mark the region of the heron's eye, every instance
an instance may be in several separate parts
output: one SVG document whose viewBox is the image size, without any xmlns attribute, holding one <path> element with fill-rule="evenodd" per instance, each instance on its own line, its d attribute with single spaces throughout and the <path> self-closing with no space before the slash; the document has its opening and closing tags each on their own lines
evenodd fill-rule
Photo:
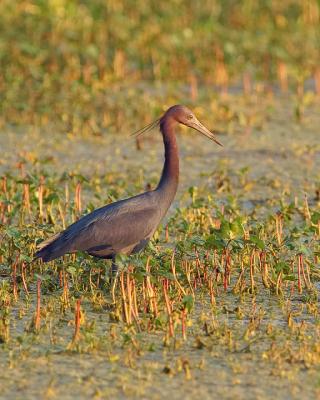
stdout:
<svg viewBox="0 0 320 400">
<path fill-rule="evenodd" d="M 191 114 L 190 113 L 187 117 L 188 121 L 189 120 L 193 119 L 193 115 Z"/>
</svg>

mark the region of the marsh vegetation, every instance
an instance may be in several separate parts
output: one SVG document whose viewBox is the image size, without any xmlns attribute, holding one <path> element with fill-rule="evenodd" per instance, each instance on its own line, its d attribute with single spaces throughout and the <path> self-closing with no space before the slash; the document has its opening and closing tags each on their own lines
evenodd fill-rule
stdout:
<svg viewBox="0 0 320 400">
<path fill-rule="evenodd" d="M 1 80 L 0 243 L 0 385 L 3 398 L 73 398 L 139 398 L 193 398 L 197 396 L 227 398 L 316 398 L 319 394 L 320 341 L 319 322 L 320 197 L 319 92 L 319 4 L 313 1 L 257 2 L 204 2 L 202 10 L 179 0 L 164 4 L 149 2 L 109 2 L 17 2 L 0 2 L 2 39 L 0 46 Z M 114 283 L 109 280 L 109 263 L 81 254 L 69 255 L 47 264 L 31 263 L 37 244 L 95 208 L 155 186 L 161 170 L 163 151 L 160 134 L 155 131 L 137 144 L 127 135 L 158 117 L 167 106 L 177 103 L 186 103 L 208 127 L 223 132 L 219 137 L 225 147 L 220 149 L 185 128 L 178 137 L 181 159 L 181 181 L 176 200 L 148 248 L 136 257 L 119 257 L 120 275 Z"/>
</svg>

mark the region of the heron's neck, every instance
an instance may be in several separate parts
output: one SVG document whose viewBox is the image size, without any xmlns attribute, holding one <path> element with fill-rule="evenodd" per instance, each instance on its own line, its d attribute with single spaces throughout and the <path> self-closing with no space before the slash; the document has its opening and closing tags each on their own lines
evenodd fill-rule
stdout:
<svg viewBox="0 0 320 400">
<path fill-rule="evenodd" d="M 177 122 L 172 119 L 168 119 L 160 122 L 160 128 L 163 138 L 164 145 L 165 151 L 165 161 L 160 181 L 156 190 L 159 192 L 164 194 L 167 200 L 171 203 L 176 193 L 178 185 L 179 177 L 179 164 L 178 149 L 175 135 L 174 128 Z"/>
</svg>

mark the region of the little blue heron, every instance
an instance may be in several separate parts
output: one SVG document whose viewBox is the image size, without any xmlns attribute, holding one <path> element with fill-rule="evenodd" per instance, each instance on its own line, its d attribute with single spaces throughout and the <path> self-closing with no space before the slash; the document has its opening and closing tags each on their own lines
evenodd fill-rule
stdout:
<svg viewBox="0 0 320 400">
<path fill-rule="evenodd" d="M 213 133 L 201 124 L 195 116 L 187 107 L 180 105 L 174 105 L 159 119 L 136 133 L 140 134 L 159 125 L 163 138 L 165 153 L 165 160 L 160 182 L 155 190 L 148 191 L 139 195 L 112 203 L 95 210 L 72 224 L 66 229 L 41 243 L 35 257 L 47 262 L 69 253 L 74 253 L 78 251 L 84 251 L 93 256 L 105 259 L 112 259 L 113 270 L 116 270 L 115 259 L 117 254 L 130 254 L 137 253 L 145 247 L 165 215 L 173 200 L 177 191 L 179 175 L 179 159 L 175 133 L 175 128 L 178 123 L 191 127 L 217 143 L 221 145 L 216 139 Z"/>
</svg>

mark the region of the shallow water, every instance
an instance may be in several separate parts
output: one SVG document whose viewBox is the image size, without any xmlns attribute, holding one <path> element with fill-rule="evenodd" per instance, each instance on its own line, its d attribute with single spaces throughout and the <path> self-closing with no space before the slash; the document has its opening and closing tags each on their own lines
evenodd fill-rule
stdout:
<svg viewBox="0 0 320 400">
<path fill-rule="evenodd" d="M 229 135 L 223 134 L 218 137 L 224 145 L 222 149 L 194 131 L 186 128 L 178 137 L 181 163 L 180 183 L 180 195 L 191 185 L 210 185 L 212 176 L 217 169 L 226 166 L 231 172 L 238 171 L 243 168 L 248 168 L 248 178 L 256 183 L 254 189 L 244 193 L 240 187 L 243 198 L 261 199 L 279 195 L 279 188 L 295 188 L 297 195 L 319 183 L 320 150 L 319 137 L 320 116 L 316 105 L 306 109 L 303 123 L 296 123 L 292 117 L 292 109 L 287 103 L 291 104 L 288 98 L 276 103 L 273 111 L 261 130 L 254 129 L 250 132 L 240 127 L 237 134 Z M 160 134 L 156 131 L 143 137 L 143 150 L 137 151 L 134 140 L 127 134 L 107 134 L 103 136 L 85 138 L 54 132 L 51 128 L 49 132 L 31 128 L 17 132 L 13 129 L 6 130 L 0 137 L 0 147 L 2 151 L 0 172 L 12 171 L 12 166 L 27 154 L 27 159 L 32 156 L 48 163 L 48 168 L 58 173 L 69 171 L 80 173 L 89 178 L 94 173 L 101 175 L 112 172 L 126 174 L 140 175 L 143 183 L 156 183 L 159 177 L 163 161 L 163 148 Z M 205 122 L 209 127 L 214 129 L 214 123 L 209 116 Z M 180 201 L 178 195 L 176 201 Z"/>
<path fill-rule="evenodd" d="M 318 382 L 318 368 L 308 365 L 305 361 L 293 358 L 294 351 L 298 352 L 309 343 L 312 351 L 312 338 L 297 340 L 287 327 L 284 309 L 274 296 L 263 291 L 253 299 L 249 296 L 241 301 L 230 292 L 220 294 L 217 317 L 212 316 L 206 303 L 198 304 L 193 317 L 194 328 L 190 328 L 187 342 L 176 342 L 176 349 L 163 346 L 161 335 L 153 334 L 143 336 L 138 355 L 131 348 L 112 341 L 110 334 L 111 324 L 107 313 L 93 313 L 89 305 L 84 305 L 87 322 L 96 321 L 95 333 L 104 344 L 99 350 L 86 351 L 82 354 L 67 351 L 66 347 L 71 338 L 71 331 L 52 320 L 53 332 L 44 332 L 39 336 L 28 339 L 22 328 L 26 321 L 18 320 L 11 327 L 13 336 L 20 335 L 24 336 L 20 347 L 11 345 L 2 349 L 0 357 L 3 368 L 0 378 L 0 382 L 3 398 L 15 398 L 22 396 L 27 399 L 36 397 L 63 398 L 145 398 L 160 399 L 166 394 L 175 399 L 185 398 L 190 399 L 197 397 L 210 398 L 268 399 L 273 397 L 279 399 L 315 398 L 319 395 Z M 231 343 L 223 336 L 206 336 L 201 328 L 204 321 L 218 320 L 220 326 L 229 327 L 235 342 Z M 265 312 L 261 322 L 250 334 L 250 338 L 244 339 L 244 334 L 250 322 L 249 315 L 253 306 L 260 312 Z M 295 320 L 297 324 L 304 320 L 310 337 L 314 334 L 314 320 L 306 315 L 302 315 Z M 240 303 L 245 315 L 241 320 L 236 315 L 236 308 Z M 265 334 L 271 325 L 274 330 L 274 338 Z M 65 320 L 73 321 L 71 313 L 64 316 Z M 272 350 L 272 346 L 276 346 L 279 356 Z M 188 369 L 187 373 L 184 364 Z"/>
</svg>

